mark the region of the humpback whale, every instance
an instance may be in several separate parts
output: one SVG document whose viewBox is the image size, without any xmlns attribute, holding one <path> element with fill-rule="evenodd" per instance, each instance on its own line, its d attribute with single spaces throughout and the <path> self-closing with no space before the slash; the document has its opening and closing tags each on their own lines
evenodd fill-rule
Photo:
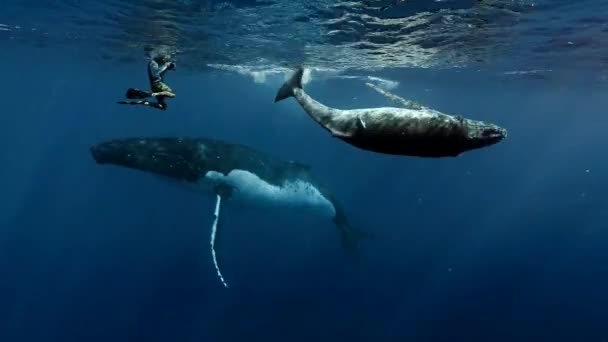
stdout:
<svg viewBox="0 0 608 342">
<path fill-rule="evenodd" d="M 303 68 L 299 67 L 277 92 L 274 102 L 278 102 L 290 97 L 294 97 L 307 114 L 322 127 L 330 132 L 332 136 L 363 150 L 386 154 L 432 158 L 447 157 L 456 157 L 464 152 L 485 147 L 499 143 L 507 137 L 507 130 L 494 124 L 465 118 L 461 116 L 452 116 L 412 103 L 404 108 L 387 107 L 343 110 L 329 107 L 320 103 L 307 94 L 302 87 Z"/>
<path fill-rule="evenodd" d="M 131 137 L 105 141 L 91 146 L 90 151 L 93 158 L 98 164 L 108 164 L 158 175 L 165 179 L 175 181 L 184 185 L 188 188 L 213 196 L 215 200 L 214 217 L 210 235 L 210 250 L 217 275 L 223 286 L 229 287 L 220 268 L 221 263 L 216 254 L 217 235 L 221 228 L 223 208 L 227 201 L 263 209 L 291 209 L 303 210 L 332 220 L 339 232 L 342 244 L 348 253 L 356 256 L 358 244 L 367 234 L 353 227 L 347 218 L 344 211 L 329 191 L 313 178 L 309 166 L 298 162 L 278 159 L 244 145 L 236 144 L 214 139 L 198 137 Z"/>
</svg>

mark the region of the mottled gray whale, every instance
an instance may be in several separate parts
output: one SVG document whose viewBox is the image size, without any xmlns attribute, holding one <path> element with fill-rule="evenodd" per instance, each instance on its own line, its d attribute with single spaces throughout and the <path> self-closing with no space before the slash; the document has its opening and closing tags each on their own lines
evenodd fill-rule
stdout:
<svg viewBox="0 0 608 342">
<path fill-rule="evenodd" d="M 210 246 L 214 264 L 218 276 L 224 286 L 229 287 L 222 274 L 216 251 L 216 236 L 220 231 L 223 203 L 233 202 L 264 209 L 295 209 L 331 219 L 339 231 L 343 247 L 349 252 L 356 252 L 358 242 L 367 235 L 351 226 L 343 210 L 330 192 L 313 178 L 309 166 L 297 162 L 278 159 L 246 146 L 207 138 L 151 137 L 135 137 L 107 141 L 91 146 L 90 151 L 96 162 L 100 164 L 110 164 L 159 175 L 169 180 L 177 181 L 189 188 L 215 196 L 214 222 L 211 229 Z"/>
<path fill-rule="evenodd" d="M 379 153 L 433 158 L 444 157 L 455 157 L 464 152 L 493 145 L 506 138 L 507 133 L 505 129 L 493 124 L 445 114 L 427 107 L 413 108 L 400 108 L 388 107 L 346 110 L 342 110 L 326 106 L 311 98 L 302 88 L 303 68 L 298 68 L 288 81 L 279 89 L 275 98 L 276 102 L 293 96 L 309 116 L 334 136 L 358 148 Z"/>
</svg>

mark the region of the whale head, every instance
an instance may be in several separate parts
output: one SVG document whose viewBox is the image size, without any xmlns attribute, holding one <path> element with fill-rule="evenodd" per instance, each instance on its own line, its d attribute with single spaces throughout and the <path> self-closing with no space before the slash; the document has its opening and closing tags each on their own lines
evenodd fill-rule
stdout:
<svg viewBox="0 0 608 342">
<path fill-rule="evenodd" d="M 507 130 L 494 124 L 475 120 L 465 119 L 466 121 L 467 133 L 466 142 L 468 149 L 477 149 L 493 145 L 498 143 L 507 138 Z"/>
<path fill-rule="evenodd" d="M 205 163 L 200 152 L 200 144 L 187 139 L 173 138 L 128 138 L 110 140 L 96 144 L 90 147 L 91 155 L 98 164 L 109 164 L 128 168 L 190 182 L 196 182 L 201 175 Z"/>
</svg>

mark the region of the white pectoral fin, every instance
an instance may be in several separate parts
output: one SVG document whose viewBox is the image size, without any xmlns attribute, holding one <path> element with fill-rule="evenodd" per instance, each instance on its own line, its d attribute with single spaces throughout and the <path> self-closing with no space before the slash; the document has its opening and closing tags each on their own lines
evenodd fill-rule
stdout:
<svg viewBox="0 0 608 342">
<path fill-rule="evenodd" d="M 328 127 L 327 129 L 331 134 L 332 137 L 339 138 L 350 138 L 354 135 L 353 134 L 352 130 L 344 130 L 340 128 L 332 127 Z"/>
<path fill-rule="evenodd" d="M 357 134 L 359 134 L 363 132 L 367 129 L 367 125 L 361 116 L 356 116 L 354 123 L 354 127 L 347 130 L 340 130 L 332 128 L 328 128 L 332 136 L 336 138 L 346 139 L 353 138 Z"/>
<path fill-rule="evenodd" d="M 352 136 L 352 134 L 340 132 L 338 131 L 331 131 L 331 136 L 337 138 L 348 138 Z"/>
<path fill-rule="evenodd" d="M 215 247 L 216 235 L 217 237 L 218 224 L 220 220 L 220 216 L 222 203 L 222 197 L 220 194 L 216 194 L 216 200 L 214 214 L 214 220 L 211 231 L 210 242 L 211 251 L 214 265 L 218 276 L 224 287 L 228 288 L 228 285 L 223 276 L 220 269 L 217 259 Z"/>
</svg>

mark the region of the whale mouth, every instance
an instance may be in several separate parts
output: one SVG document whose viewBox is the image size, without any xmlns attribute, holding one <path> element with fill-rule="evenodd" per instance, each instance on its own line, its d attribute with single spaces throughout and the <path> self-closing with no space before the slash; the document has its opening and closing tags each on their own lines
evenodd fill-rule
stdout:
<svg viewBox="0 0 608 342">
<path fill-rule="evenodd" d="M 497 144 L 506 139 L 508 134 L 506 129 L 491 123 L 486 123 L 481 121 L 467 120 L 468 135 L 467 144 L 469 149 L 474 149 L 481 148 Z"/>
<path fill-rule="evenodd" d="M 498 142 L 503 140 L 506 139 L 507 135 L 507 130 L 497 126 L 493 126 L 495 127 L 491 127 L 485 128 L 482 132 L 482 137 L 489 140 Z"/>
<path fill-rule="evenodd" d="M 93 145 L 89 148 L 91 155 L 97 164 L 114 164 L 128 166 L 124 164 L 131 164 L 133 157 L 133 153 L 128 147 L 128 146 L 116 141 L 110 141 Z"/>
<path fill-rule="evenodd" d="M 97 164 L 110 164 L 128 167 L 133 167 L 137 168 L 137 164 L 138 156 L 129 144 L 122 143 L 121 141 L 110 141 L 93 145 L 89 148 L 91 155 Z"/>
<path fill-rule="evenodd" d="M 93 158 L 96 162 L 98 164 L 104 164 L 108 163 L 109 159 L 108 156 L 108 149 L 104 148 L 103 144 L 97 144 L 99 145 L 94 145 L 89 148 L 91 154 Z"/>
</svg>

